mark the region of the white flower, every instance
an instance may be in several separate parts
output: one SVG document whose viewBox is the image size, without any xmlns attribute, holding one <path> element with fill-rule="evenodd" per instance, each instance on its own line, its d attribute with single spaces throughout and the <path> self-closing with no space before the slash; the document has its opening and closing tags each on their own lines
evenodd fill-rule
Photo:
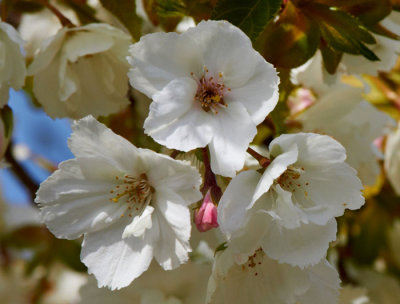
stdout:
<svg viewBox="0 0 400 304">
<path fill-rule="evenodd" d="M 393 132 L 388 135 L 385 150 L 384 165 L 387 177 L 396 193 L 400 196 L 400 125 L 398 125 L 397 129 Z"/>
<path fill-rule="evenodd" d="M 129 61 L 132 66 L 129 75 L 132 86 L 153 99 L 149 115 L 144 124 L 145 132 L 159 143 L 169 148 L 187 152 L 196 148 L 209 145 L 212 169 L 215 173 L 226 176 L 234 176 L 236 171 L 243 167 L 247 147 L 257 132 L 256 128 L 274 108 L 278 99 L 278 87 L 279 79 L 275 70 L 263 57 L 252 48 L 251 41 L 242 31 L 225 21 L 204 21 L 182 34 L 172 33 L 156 33 L 144 36 L 139 42 L 131 46 Z"/>
<path fill-rule="evenodd" d="M 26 13 L 22 14 L 20 23 L 18 27 L 18 30 L 23 40 L 26 41 L 25 49 L 27 58 L 33 57 L 40 48 L 44 41 L 57 33 L 62 27 L 60 21 L 54 13 L 47 9 L 43 9 L 33 13 Z M 59 2 L 52 1 L 52 4 L 65 16 L 74 24 L 79 24 L 79 19 L 73 10 Z"/>
<path fill-rule="evenodd" d="M 79 303 L 86 304 L 149 304 L 204 304 L 207 287 L 207 281 L 211 272 L 211 265 L 197 264 L 189 262 L 177 269 L 167 272 L 157 265 L 153 263 L 145 273 L 132 284 L 128 287 L 114 292 L 104 288 L 97 288 L 94 280 L 90 279 L 86 285 L 82 287 L 80 291 L 81 299 Z"/>
<path fill-rule="evenodd" d="M 309 89 L 311 89 L 316 93 L 320 94 L 325 92 L 329 90 L 331 85 L 337 82 L 340 77 L 337 73 L 332 75 L 327 72 L 323 65 L 322 53 L 318 50 L 313 57 L 309 59 L 306 63 L 299 67 L 291 70 L 291 80 L 294 84 L 303 86 Z"/>
<path fill-rule="evenodd" d="M 207 295 L 207 304 L 262 304 L 266 303 L 279 304 L 293 304 L 297 303 L 312 304 L 336 304 L 339 293 L 339 286 L 340 280 L 337 272 L 325 259 L 316 265 L 302 269 L 285 264 L 281 264 L 276 261 L 268 258 L 260 248 L 242 264 L 235 263 L 233 254 L 228 248 L 222 253 L 217 254 L 213 269 L 213 272 L 210 278 Z"/>
<path fill-rule="evenodd" d="M 363 100 L 363 89 L 342 84 L 337 84 L 325 93 L 320 95 L 317 102 L 304 112 L 300 114 L 297 118 L 303 125 L 303 130 L 309 132 L 314 132 L 331 135 L 342 144 L 346 149 L 347 155 L 347 163 L 358 171 L 358 175 L 364 185 L 371 186 L 375 184 L 377 178 L 380 173 L 380 167 L 377 160 L 382 157 L 373 144 L 374 140 L 385 133 L 386 129 L 395 122 L 386 114 L 378 110 L 374 106 Z"/>
<path fill-rule="evenodd" d="M 0 22 L 0 52 L 1 56 L 0 61 L 0 108 L 7 104 L 9 97 L 9 92 L 10 88 L 17 90 L 21 89 L 24 84 L 26 74 L 25 59 L 21 52 L 23 46 L 23 42 L 18 33 L 12 26 L 4 22 Z"/>
<path fill-rule="evenodd" d="M 218 208 L 218 222 L 221 229 L 227 237 L 229 246 L 245 260 L 260 246 L 268 256 L 281 262 L 303 267 L 312 264 L 316 264 L 324 257 L 330 241 L 336 239 L 336 224 L 335 217 L 342 215 L 345 208 L 354 209 L 360 208 L 364 202 L 361 192 L 362 186 L 354 170 L 344 162 L 346 156 L 344 148 L 335 140 L 327 136 L 309 133 L 300 133 L 289 135 L 282 135 L 271 142 L 269 148 L 272 161 L 262 174 L 256 171 L 248 171 L 242 172 L 232 179 L 221 199 Z"/>
<path fill-rule="evenodd" d="M 128 79 L 126 75 L 129 66 L 125 59 L 130 41 L 130 36 L 121 31 L 106 24 L 89 24 L 81 27 L 63 28 L 54 36 L 45 42 L 41 50 L 28 69 L 28 74 L 34 76 L 33 85 L 33 92 L 48 114 L 52 117 L 63 117 L 80 118 L 89 114 L 96 116 L 111 114 L 119 111 L 128 104 L 127 94 L 128 90 Z"/>
<path fill-rule="evenodd" d="M 82 246 L 81 259 L 88 266 L 89 272 L 95 274 L 100 286 L 107 286 L 113 289 L 127 286 L 147 269 L 153 257 L 166 270 L 173 269 L 187 261 L 190 248 L 189 242 L 191 226 L 188 205 L 202 198 L 198 189 L 201 182 L 200 174 L 185 162 L 178 161 L 146 149 L 137 148 L 89 116 L 75 123 L 69 145 L 76 158 L 60 163 L 60 168 L 41 184 L 35 202 L 40 205 L 42 220 L 53 234 L 60 238 L 74 239 L 84 235 Z"/>
</svg>

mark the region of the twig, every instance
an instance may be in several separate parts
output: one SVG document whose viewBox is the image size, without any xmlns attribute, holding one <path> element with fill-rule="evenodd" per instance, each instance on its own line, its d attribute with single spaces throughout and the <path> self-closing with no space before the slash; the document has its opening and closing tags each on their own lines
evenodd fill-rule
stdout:
<svg viewBox="0 0 400 304">
<path fill-rule="evenodd" d="M 263 156 L 254 150 L 252 148 L 248 147 L 247 152 L 252 156 L 259 162 L 262 167 L 266 168 L 271 162 L 271 160 L 270 159 Z"/>
<path fill-rule="evenodd" d="M 170 155 L 171 158 L 176 159 L 176 158 L 180 152 L 179 150 L 173 150 Z"/>
<path fill-rule="evenodd" d="M 63 26 L 70 27 L 74 27 L 75 25 L 62 13 L 56 7 L 51 4 L 50 4 L 48 0 L 36 0 L 38 1 L 50 10 L 59 20 L 62 25 Z"/>
<path fill-rule="evenodd" d="M 7 22 L 7 2 L 3 0 L 0 4 L 1 8 L 1 18 L 3 22 Z"/>
<path fill-rule="evenodd" d="M 26 173 L 24 169 L 16 160 L 13 155 L 11 151 L 11 149 L 13 145 L 11 142 L 7 149 L 5 154 L 5 158 L 8 163 L 11 164 L 11 170 L 15 173 L 18 178 L 25 186 L 29 191 L 31 199 L 31 203 L 35 206 L 34 201 L 36 192 L 38 188 L 39 187 L 37 183 L 33 181 L 31 177 Z"/>
</svg>

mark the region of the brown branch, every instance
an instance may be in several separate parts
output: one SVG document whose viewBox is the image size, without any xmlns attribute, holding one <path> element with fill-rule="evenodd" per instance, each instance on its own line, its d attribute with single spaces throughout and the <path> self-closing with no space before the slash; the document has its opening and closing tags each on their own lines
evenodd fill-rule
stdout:
<svg viewBox="0 0 400 304">
<path fill-rule="evenodd" d="M 268 167 L 271 162 L 271 160 L 270 159 L 263 156 L 254 150 L 252 148 L 248 147 L 247 152 L 257 160 L 263 168 L 264 168 Z"/>
<path fill-rule="evenodd" d="M 176 159 L 177 155 L 178 156 L 180 152 L 179 150 L 173 150 L 170 155 L 171 158 Z"/>
<path fill-rule="evenodd" d="M 7 2 L 3 0 L 0 4 L 1 8 L 1 18 L 3 22 L 7 22 L 7 14 L 8 16 L 7 7 Z"/>
<path fill-rule="evenodd" d="M 49 9 L 59 20 L 62 25 L 63 26 L 70 27 L 74 27 L 75 25 L 59 10 L 54 6 L 51 4 L 50 4 L 48 0 L 36 0 L 40 3 Z"/>
<path fill-rule="evenodd" d="M 32 204 L 35 205 L 34 201 L 36 193 L 39 187 L 39 185 L 35 182 L 32 179 L 26 172 L 24 169 L 17 161 L 14 157 L 12 153 L 11 149 L 13 145 L 11 142 L 7 149 L 5 155 L 5 160 L 11 165 L 11 169 L 28 190 L 30 194 Z"/>
</svg>

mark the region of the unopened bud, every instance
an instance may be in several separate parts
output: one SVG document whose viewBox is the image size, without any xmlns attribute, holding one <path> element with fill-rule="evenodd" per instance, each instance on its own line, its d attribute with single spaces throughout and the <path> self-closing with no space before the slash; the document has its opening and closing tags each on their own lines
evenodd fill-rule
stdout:
<svg viewBox="0 0 400 304">
<path fill-rule="evenodd" d="M 197 228 L 200 232 L 204 232 L 217 227 L 219 226 L 217 222 L 217 206 L 213 203 L 211 195 L 210 190 L 208 190 L 205 196 L 201 206 L 198 210 L 195 211 L 195 218 L 194 218 Z"/>
</svg>

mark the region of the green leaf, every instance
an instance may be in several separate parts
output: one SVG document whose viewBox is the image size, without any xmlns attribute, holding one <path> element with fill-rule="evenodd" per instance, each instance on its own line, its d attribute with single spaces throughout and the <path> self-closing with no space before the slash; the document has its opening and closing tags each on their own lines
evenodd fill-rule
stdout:
<svg viewBox="0 0 400 304">
<path fill-rule="evenodd" d="M 360 54 L 372 61 L 380 60 L 365 44 L 372 44 L 376 43 L 375 39 L 371 33 L 355 18 L 349 14 L 336 8 L 334 8 L 316 3 L 309 4 L 303 8 L 303 12 L 311 19 L 316 21 L 319 25 L 319 26 L 323 40 L 327 43 L 327 46 L 333 48 L 337 51 L 344 52 L 357 55 Z"/>
<path fill-rule="evenodd" d="M 383 19 L 390 14 L 392 7 L 390 0 L 313 0 L 313 1 L 329 6 L 337 7 L 349 13 L 354 16 L 359 20 L 365 25 L 373 25 Z"/>
<path fill-rule="evenodd" d="M 139 40 L 141 33 L 141 21 L 140 17 L 136 13 L 136 5 L 135 0 L 100 0 L 101 4 L 108 10 L 117 17 L 120 21 L 128 30 L 131 34 L 135 40 Z"/>
<path fill-rule="evenodd" d="M 215 249 L 214 256 L 218 253 L 216 252 L 223 251 L 228 248 L 227 243 L 228 242 L 224 242 L 222 243 Z"/>
<path fill-rule="evenodd" d="M 331 74 L 335 74 L 338 66 L 342 58 L 343 53 L 339 52 L 332 48 L 328 47 L 325 43 L 320 43 L 320 48 L 322 56 L 325 69 Z"/>
<path fill-rule="evenodd" d="M 307 18 L 303 13 L 290 2 L 288 2 L 276 22 L 270 23 L 267 27 L 264 34 L 262 35 L 265 39 L 263 50 L 261 52 L 268 62 L 272 63 L 274 66 L 282 68 L 294 68 L 303 64 L 314 55 L 318 47 L 320 39 L 320 34 L 318 24 L 312 20 Z M 276 46 L 277 42 L 279 42 L 279 46 Z"/>
<path fill-rule="evenodd" d="M 185 3 L 181 0 L 157 0 L 157 4 L 156 11 L 159 16 L 164 17 L 181 17 L 185 16 L 186 8 Z"/>
<path fill-rule="evenodd" d="M 244 31 L 249 36 L 252 41 L 255 41 L 266 26 L 273 18 L 278 11 L 282 3 L 282 0 L 220 0 L 212 12 L 211 19 L 218 20 L 227 20 Z"/>
</svg>

